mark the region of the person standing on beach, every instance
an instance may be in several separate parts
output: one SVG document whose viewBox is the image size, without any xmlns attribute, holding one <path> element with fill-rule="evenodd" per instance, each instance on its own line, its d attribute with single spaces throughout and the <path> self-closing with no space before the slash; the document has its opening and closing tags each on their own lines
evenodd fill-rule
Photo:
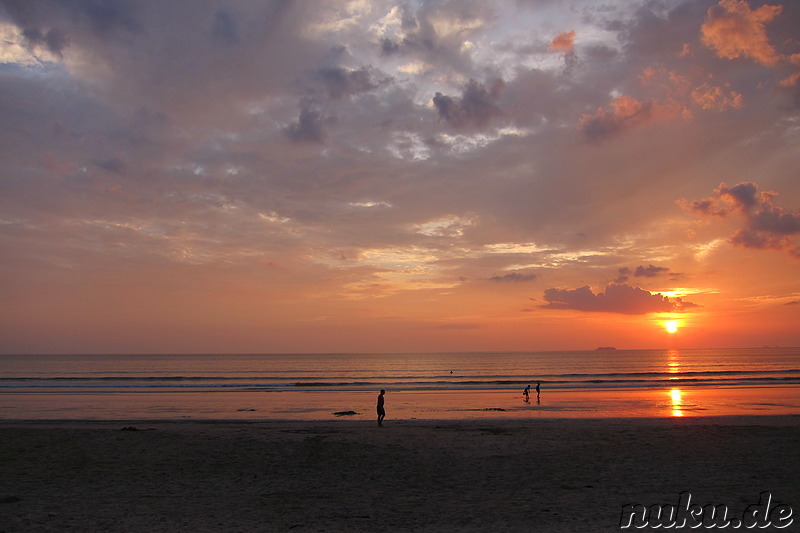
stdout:
<svg viewBox="0 0 800 533">
<path fill-rule="evenodd" d="M 540 383 L 537 383 L 536 390 L 535 388 L 537 395 L 537 402 L 539 401 L 540 393 Z"/>
<path fill-rule="evenodd" d="M 530 385 L 526 385 L 528 386 L 524 389 L 523 393 L 525 400 L 523 401 L 527 402 L 529 401 L 530 387 Z"/>
<path fill-rule="evenodd" d="M 382 426 L 382 422 L 385 416 L 384 401 L 385 390 L 382 389 L 379 394 L 377 398 L 377 420 L 378 426 Z"/>
</svg>

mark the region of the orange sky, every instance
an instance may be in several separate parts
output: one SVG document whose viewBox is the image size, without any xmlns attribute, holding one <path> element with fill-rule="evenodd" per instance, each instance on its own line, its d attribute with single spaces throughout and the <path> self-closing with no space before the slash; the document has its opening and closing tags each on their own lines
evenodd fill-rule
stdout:
<svg viewBox="0 0 800 533">
<path fill-rule="evenodd" d="M 800 345 L 800 37 L 800 3 L 733 0 L 672 2 L 610 1 L 603 11 L 591 0 L 525 2 L 349 2 L 309 3 L 202 1 L 120 4 L 101 11 L 86 4 L 37 0 L 0 6 L 0 151 L 0 353 L 277 352 L 522 350 Z M 678 331 L 667 333 L 666 320 L 677 320 Z"/>
</svg>

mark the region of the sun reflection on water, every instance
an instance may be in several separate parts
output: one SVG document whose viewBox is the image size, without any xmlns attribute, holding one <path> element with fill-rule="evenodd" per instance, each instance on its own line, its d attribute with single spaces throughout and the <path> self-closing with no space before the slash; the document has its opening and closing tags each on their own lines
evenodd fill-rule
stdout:
<svg viewBox="0 0 800 533">
<path fill-rule="evenodd" d="M 672 349 L 667 352 L 668 358 L 667 365 L 667 369 L 669 373 L 674 374 L 680 373 L 680 364 L 679 353 L 677 349 Z M 672 377 L 669 379 L 677 379 L 676 377 Z"/>
<path fill-rule="evenodd" d="M 673 417 L 683 417 L 683 404 L 681 394 L 681 390 L 675 388 L 670 390 L 670 394 L 671 404 L 672 408 L 671 413 Z"/>
</svg>

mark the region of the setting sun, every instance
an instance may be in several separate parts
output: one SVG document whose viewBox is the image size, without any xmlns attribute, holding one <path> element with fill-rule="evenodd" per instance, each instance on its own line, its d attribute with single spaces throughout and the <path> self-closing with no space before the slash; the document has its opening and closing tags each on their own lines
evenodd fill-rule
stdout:
<svg viewBox="0 0 800 533">
<path fill-rule="evenodd" d="M 664 322 L 664 326 L 667 332 L 671 334 L 676 333 L 678 329 L 679 325 L 678 321 L 676 320 L 670 320 Z"/>
</svg>

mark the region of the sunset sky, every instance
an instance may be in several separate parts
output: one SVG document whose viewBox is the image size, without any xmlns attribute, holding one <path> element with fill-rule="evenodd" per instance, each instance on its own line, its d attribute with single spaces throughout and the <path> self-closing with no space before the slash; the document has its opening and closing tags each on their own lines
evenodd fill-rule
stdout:
<svg viewBox="0 0 800 533">
<path fill-rule="evenodd" d="M 207 1 L 0 0 L 0 353 L 283 352 L 518 350 L 800 345 L 800 2 L 743 0 Z"/>
</svg>

